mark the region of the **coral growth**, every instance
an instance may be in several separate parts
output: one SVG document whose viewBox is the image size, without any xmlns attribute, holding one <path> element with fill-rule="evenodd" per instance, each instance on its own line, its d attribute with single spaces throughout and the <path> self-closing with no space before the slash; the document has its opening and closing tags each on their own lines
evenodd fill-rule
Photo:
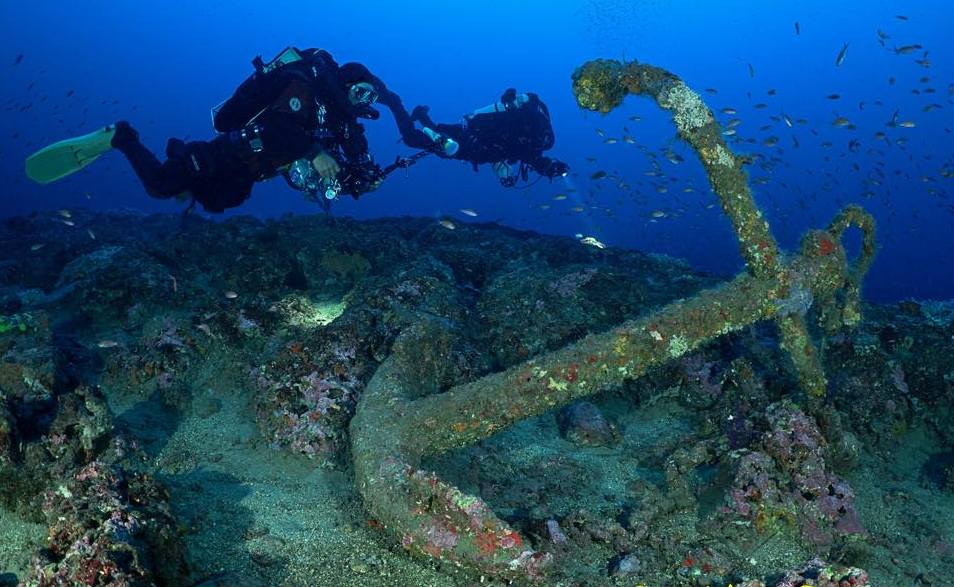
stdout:
<svg viewBox="0 0 954 587">
<path fill-rule="evenodd" d="M 725 512 L 746 520 L 760 533 L 776 531 L 780 524 L 796 525 L 805 540 L 819 546 L 830 546 L 836 539 L 849 536 L 862 536 L 866 534 L 854 505 L 854 494 L 849 484 L 830 472 L 825 461 L 826 442 L 812 419 L 790 404 L 784 403 L 770 406 L 767 413 L 770 428 L 761 439 L 761 451 L 750 451 L 739 454 L 733 486 L 728 495 Z"/>
</svg>

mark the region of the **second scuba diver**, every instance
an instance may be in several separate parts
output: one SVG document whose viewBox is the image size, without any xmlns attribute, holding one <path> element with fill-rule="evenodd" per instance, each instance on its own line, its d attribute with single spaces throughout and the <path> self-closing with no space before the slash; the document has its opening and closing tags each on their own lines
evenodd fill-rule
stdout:
<svg viewBox="0 0 954 587">
<path fill-rule="evenodd" d="M 500 101 L 466 115 L 460 124 L 439 124 L 430 119 L 428 107 L 417 106 L 409 115 L 397 95 L 385 90 L 381 93 L 379 102 L 390 109 L 396 121 L 403 140 L 410 147 L 432 151 L 441 157 L 470 162 L 476 171 L 480 164 L 490 163 L 502 185 L 513 188 L 519 179 L 527 180 L 529 168 L 548 178 L 566 176 L 570 167 L 564 162 L 546 157 L 543 153 L 553 147 L 555 139 L 548 109 L 536 93 L 517 93 L 512 87 L 503 94 Z"/>
<path fill-rule="evenodd" d="M 140 142 L 138 133 L 124 120 L 99 132 L 54 144 L 32 156 L 27 163 L 27 174 L 44 184 L 81 168 L 111 147 L 123 152 L 150 196 L 164 199 L 186 194 L 210 212 L 222 212 L 247 200 L 255 183 L 283 173 L 293 186 L 312 195 L 320 190 L 329 200 L 342 191 L 356 197 L 377 187 L 384 176 L 368 152 L 368 144 L 359 118 L 376 119 L 380 114 L 371 107 L 379 93 L 371 81 L 378 79 L 359 63 L 337 64 L 327 51 L 316 49 L 298 50 L 290 47 L 266 65 L 259 57 L 253 61 L 256 71 L 240 85 L 233 95 L 213 111 L 214 127 L 220 134 L 208 141 L 169 140 L 166 150 L 167 160 L 162 162 Z"/>
</svg>

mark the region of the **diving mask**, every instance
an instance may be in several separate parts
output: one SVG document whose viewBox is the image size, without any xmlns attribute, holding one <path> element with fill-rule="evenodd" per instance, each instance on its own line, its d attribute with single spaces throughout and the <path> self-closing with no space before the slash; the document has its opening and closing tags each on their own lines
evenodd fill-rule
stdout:
<svg viewBox="0 0 954 587">
<path fill-rule="evenodd" d="M 349 98 L 352 103 L 356 105 L 369 105 L 375 103 L 378 99 L 378 93 L 372 84 L 365 82 L 360 82 L 351 86 L 349 90 Z"/>
</svg>

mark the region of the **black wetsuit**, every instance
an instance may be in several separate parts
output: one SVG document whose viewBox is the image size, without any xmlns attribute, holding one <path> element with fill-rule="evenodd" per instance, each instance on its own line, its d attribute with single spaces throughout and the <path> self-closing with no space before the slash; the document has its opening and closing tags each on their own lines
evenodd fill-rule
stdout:
<svg viewBox="0 0 954 587">
<path fill-rule="evenodd" d="M 139 142 L 138 134 L 126 124 L 119 124 L 112 145 L 125 154 L 150 196 L 168 198 L 187 192 L 209 212 L 218 212 L 242 204 L 250 195 L 254 183 L 276 175 L 281 167 L 303 157 L 313 158 L 322 150 L 333 150 L 340 147 L 349 162 L 358 165 L 372 164 L 363 126 L 356 121 L 358 117 L 372 118 L 373 110 L 353 106 L 347 96 L 347 81 L 338 65 L 326 51 L 311 49 L 300 52 L 303 59 L 266 72 L 258 71 L 246 80 L 215 114 L 214 127 L 220 134 L 209 141 L 183 141 L 170 138 L 166 149 L 167 159 L 163 164 Z"/>
<path fill-rule="evenodd" d="M 484 113 L 466 116 L 462 124 L 440 124 L 431 120 L 425 109 L 418 109 L 413 118 L 406 110 L 397 95 L 383 92 L 378 101 L 390 109 L 396 121 L 403 140 L 409 147 L 436 151 L 438 155 L 444 156 L 442 150 L 436 147 L 433 140 L 413 125 L 416 121 L 456 141 L 460 148 L 451 158 L 471 163 L 476 171 L 478 165 L 503 161 L 512 164 L 520 162 L 544 176 L 553 177 L 566 172 L 566 165 L 542 154 L 554 145 L 554 137 L 548 110 L 536 94 L 530 93 L 528 102 L 519 107 L 498 112 Z"/>
</svg>

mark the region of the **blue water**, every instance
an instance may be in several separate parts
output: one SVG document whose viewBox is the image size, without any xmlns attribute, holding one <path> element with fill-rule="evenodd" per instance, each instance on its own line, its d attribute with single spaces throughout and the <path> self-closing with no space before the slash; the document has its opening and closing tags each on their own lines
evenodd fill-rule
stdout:
<svg viewBox="0 0 954 587">
<path fill-rule="evenodd" d="M 678 1 L 285 2 L 211 1 L 183 4 L 154 0 L 0 3 L 0 101 L 5 116 L 0 117 L 0 216 L 77 207 L 173 212 L 182 204 L 150 200 L 119 153 L 110 153 L 82 172 L 48 186 L 33 185 L 22 173 L 23 158 L 46 144 L 123 118 L 132 121 L 149 147 L 161 153 L 168 137 L 210 138 L 209 108 L 229 95 L 251 71 L 250 60 L 259 53 L 268 59 L 288 45 L 324 47 L 340 62 L 362 61 L 411 105 L 428 103 L 436 120 L 449 122 L 496 99 L 507 86 L 538 93 L 550 107 L 558 142 L 550 154 L 571 164 L 573 192 L 561 181 L 542 180 L 526 190 L 502 189 L 487 167 L 476 174 L 464 163 L 428 159 L 360 200 L 337 202 L 334 213 L 364 218 L 397 215 L 447 216 L 470 222 L 458 209 L 475 208 L 478 219 L 550 233 L 594 235 L 610 246 L 631 247 L 685 257 L 700 268 L 728 274 L 741 268 L 733 235 L 707 187 L 700 165 L 674 136 L 674 127 L 650 101 L 631 98 L 619 112 L 605 117 L 577 109 L 568 80 L 575 66 L 595 57 L 635 59 L 669 68 L 702 93 L 713 110 L 734 107 L 742 120 L 734 150 L 777 159 L 772 169 L 750 167 L 757 198 L 782 245 L 793 249 L 806 228 L 824 226 L 844 203 L 859 202 L 878 217 L 880 253 L 865 286 L 866 297 L 875 300 L 954 297 L 954 202 L 951 198 L 954 157 L 951 129 L 954 125 L 954 6 L 944 0 L 893 2 L 860 0 L 754 3 L 748 0 Z M 279 179 L 257 187 L 250 202 L 228 214 L 267 216 L 316 211 Z M 386 111 L 379 121 L 366 123 L 374 154 L 381 164 L 409 151 L 397 142 L 398 134 Z M 647 177 L 648 159 L 634 144 L 605 144 L 595 129 L 620 139 L 625 124 L 637 142 L 656 154 L 667 178 Z M 616 180 L 590 181 L 596 170 L 616 171 L 630 188 L 620 191 Z M 895 110 L 915 128 L 886 128 Z M 790 129 L 777 119 L 782 113 L 808 122 Z M 858 129 L 853 131 L 831 125 L 836 116 L 846 116 Z M 898 56 L 892 48 L 915 43 L 924 49 Z M 844 43 L 850 43 L 844 63 L 836 68 L 835 57 Z M 672 165 L 663 154 L 667 148 L 687 159 Z M 557 193 L 571 193 L 566 201 L 551 201 Z M 763 146 L 764 139 L 779 138 L 776 147 Z M 891 37 L 879 46 L 878 29 Z M 667 214 L 653 223 L 654 210 Z"/>
</svg>

